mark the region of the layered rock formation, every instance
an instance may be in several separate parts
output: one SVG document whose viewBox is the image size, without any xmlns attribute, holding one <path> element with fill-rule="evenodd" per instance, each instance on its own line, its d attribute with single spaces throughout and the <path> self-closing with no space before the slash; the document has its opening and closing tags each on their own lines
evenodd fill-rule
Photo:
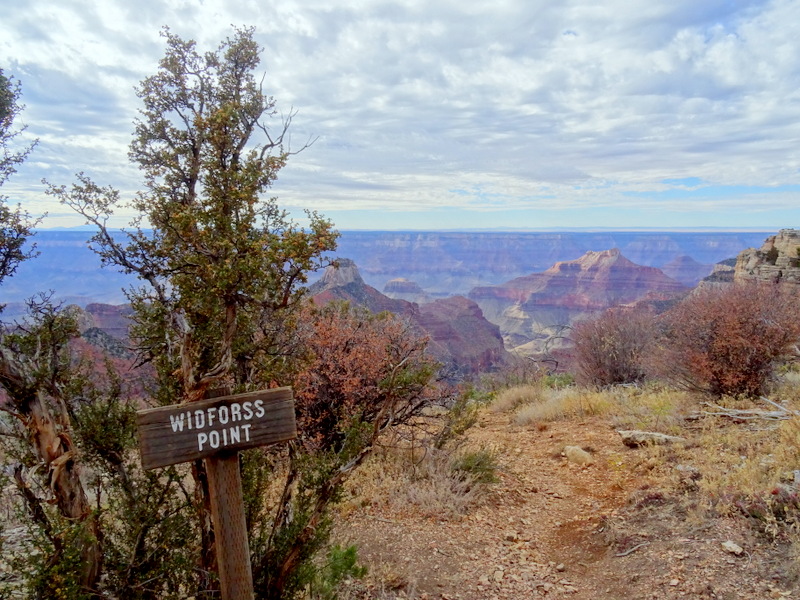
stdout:
<svg viewBox="0 0 800 600">
<path fill-rule="evenodd" d="M 476 287 L 468 296 L 479 305 L 487 319 L 500 327 L 507 347 L 525 353 L 541 352 L 543 343 L 561 328 L 589 315 L 616 305 L 631 303 L 647 297 L 651 299 L 668 298 L 686 291 L 686 287 L 655 268 L 635 264 L 623 256 L 618 248 L 599 252 L 590 251 L 577 260 L 560 262 L 545 271 L 514 279 L 500 286 Z"/>
<path fill-rule="evenodd" d="M 461 375 L 480 373 L 486 373 L 501 367 L 508 362 L 510 357 L 505 349 L 499 327 L 486 320 L 479 306 L 474 302 L 462 296 L 456 296 L 438 300 L 420 306 L 418 325 L 430 336 L 431 342 L 430 349 L 445 366 L 448 371 Z"/>
<path fill-rule="evenodd" d="M 734 281 L 760 281 L 800 283 L 800 230 L 792 229 L 782 229 L 775 235 L 768 237 L 760 248 L 750 248 L 739 253 L 735 266 Z"/>
<path fill-rule="evenodd" d="M 321 279 L 309 287 L 309 292 L 315 303 L 323 305 L 335 300 L 347 301 L 354 305 L 365 307 L 375 313 L 387 311 L 397 314 L 408 315 L 415 315 L 418 311 L 417 306 L 404 300 L 389 298 L 374 288 L 366 284 L 362 278 L 358 269 L 353 261 L 345 258 L 340 258 L 337 267 L 327 267 Z"/>
<path fill-rule="evenodd" d="M 383 293 L 390 298 L 395 299 L 400 299 L 419 304 L 429 303 L 432 299 L 417 283 L 404 278 L 391 279 L 384 287 Z"/>
<path fill-rule="evenodd" d="M 684 255 L 676 258 L 661 267 L 661 271 L 669 277 L 689 287 L 695 286 L 703 279 L 711 274 L 715 270 L 715 265 L 705 264 L 699 263 L 689 256 Z"/>
<path fill-rule="evenodd" d="M 132 359 L 135 354 L 128 341 L 129 334 L 128 330 L 131 323 L 130 319 L 133 313 L 131 305 L 113 305 L 94 303 L 82 308 L 74 304 L 68 306 L 64 309 L 75 321 L 81 337 L 88 345 L 111 357 L 121 359 Z"/>
<path fill-rule="evenodd" d="M 415 282 L 433 298 L 467 294 L 474 287 L 500 284 L 511 279 L 547 269 L 556 262 L 577 259 L 586 252 L 618 247 L 624 255 L 637 264 L 660 267 L 685 254 L 701 264 L 712 264 L 737 254 L 746 247 L 759 245 L 770 232 L 729 232 L 576 231 L 570 232 L 527 231 L 420 232 L 375 231 L 343 231 L 336 255 L 351 258 L 358 264 L 364 281 L 380 290 L 391 280 L 401 278 Z M 92 301 L 118 305 L 127 301 L 121 290 L 137 283 L 134 276 L 121 274 L 112 268 L 101 269 L 98 256 L 89 249 L 86 241 L 92 233 L 87 231 L 39 230 L 35 238 L 40 255 L 36 259 L 24 262 L 14 276 L 5 280 L 0 290 L 0 303 L 21 303 L 38 291 L 54 290 L 54 299 L 83 306 Z M 124 244 L 126 236 L 116 232 L 117 240 Z"/>
<path fill-rule="evenodd" d="M 511 279 L 542 271 L 557 262 L 577 259 L 588 251 L 596 251 L 617 247 L 629 259 L 640 265 L 662 267 L 681 256 L 689 256 L 700 264 L 709 265 L 736 255 L 743 249 L 761 242 L 769 232 L 731 232 L 577 231 L 567 232 L 528 231 L 418 232 L 344 231 L 339 241 L 338 255 L 349 257 L 357 263 L 365 282 L 381 290 L 391 279 L 404 278 L 415 282 L 434 298 L 467 293 L 475 287 L 501 284 Z"/>
<path fill-rule="evenodd" d="M 338 268 L 329 266 L 320 281 L 311 286 L 309 290 L 315 303 L 322 305 L 334 300 L 344 300 L 356 305 L 363 306 L 374 312 L 388 311 L 408 318 L 423 335 L 430 336 L 430 352 L 444 365 L 447 376 L 457 378 L 467 375 L 490 371 L 500 367 L 510 359 L 504 347 L 499 328 L 486 320 L 477 304 L 463 297 L 453 297 L 439 300 L 420 306 L 405 300 L 389 298 L 364 282 L 354 262 L 347 259 L 340 259 Z"/>
<path fill-rule="evenodd" d="M 712 272 L 697 284 L 696 289 L 701 289 L 711 287 L 727 286 L 733 283 L 735 272 L 736 258 L 730 258 L 716 263 Z"/>
<path fill-rule="evenodd" d="M 85 314 L 91 319 L 92 326 L 103 330 L 117 339 L 124 340 L 128 338 L 128 329 L 131 323 L 130 320 L 133 314 L 133 309 L 129 304 L 121 305 L 113 305 L 96 303 L 92 303 L 87 305 L 84 309 Z"/>
</svg>

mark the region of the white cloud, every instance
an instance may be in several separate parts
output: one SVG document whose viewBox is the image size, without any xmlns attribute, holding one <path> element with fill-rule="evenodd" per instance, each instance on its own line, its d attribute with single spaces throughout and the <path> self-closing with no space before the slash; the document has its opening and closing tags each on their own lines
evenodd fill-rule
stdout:
<svg viewBox="0 0 800 600">
<path fill-rule="evenodd" d="M 38 193 L 36 172 L 64 177 L 68 168 L 106 175 L 109 183 L 133 190 L 136 172 L 124 161 L 137 101 L 131 89 L 154 69 L 164 47 L 158 33 L 162 24 L 210 49 L 230 32 L 230 25 L 254 25 L 264 49 L 265 84 L 284 110 L 299 108 L 292 139 L 297 145 L 316 135 L 319 142 L 297 157 L 278 181 L 277 192 L 291 204 L 331 210 L 399 211 L 458 206 L 472 210 L 522 209 L 574 209 L 597 204 L 624 211 L 636 202 L 709 217 L 707 210 L 756 211 L 758 201 L 786 209 L 787 218 L 797 217 L 786 193 L 748 195 L 749 207 L 733 189 L 727 198 L 684 200 L 626 196 L 632 189 L 661 190 L 664 180 L 694 177 L 718 186 L 783 186 L 800 183 L 797 141 L 800 136 L 800 92 L 795 88 L 800 64 L 795 23 L 800 22 L 800 4 L 789 0 L 766 2 L 612 0 L 602 3 L 507 0 L 490 3 L 354 1 L 344 3 L 285 1 L 270 7 L 256 0 L 148 1 L 141 3 L 31 0 L 25 10 L 15 11 L 0 23 L 0 66 L 22 79 L 30 130 L 42 139 L 35 161 L 19 172 L 14 190 L 27 199 Z"/>
</svg>

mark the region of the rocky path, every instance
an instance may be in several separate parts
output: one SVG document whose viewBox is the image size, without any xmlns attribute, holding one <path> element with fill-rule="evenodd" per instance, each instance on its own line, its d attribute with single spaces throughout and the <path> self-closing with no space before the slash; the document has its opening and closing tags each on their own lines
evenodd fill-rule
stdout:
<svg viewBox="0 0 800 600">
<path fill-rule="evenodd" d="M 769 580 L 768 556 L 759 557 L 751 533 L 737 521 L 718 519 L 713 524 L 691 523 L 653 488 L 658 481 L 637 467 L 637 450 L 626 449 L 608 423 L 600 419 L 555 423 L 543 431 L 509 424 L 509 415 L 485 413 L 469 434 L 470 446 L 495 449 L 501 465 L 500 480 L 479 506 L 456 518 L 421 519 L 402 511 L 370 507 L 353 513 L 340 533 L 351 543 L 358 543 L 360 559 L 371 568 L 371 597 L 485 600 L 550 597 L 589 599 L 702 598 L 742 599 L 800 597 Z M 592 450 L 593 464 L 575 465 L 563 456 L 563 448 L 571 444 Z M 732 538 L 754 549 L 736 556 L 721 545 Z"/>
</svg>

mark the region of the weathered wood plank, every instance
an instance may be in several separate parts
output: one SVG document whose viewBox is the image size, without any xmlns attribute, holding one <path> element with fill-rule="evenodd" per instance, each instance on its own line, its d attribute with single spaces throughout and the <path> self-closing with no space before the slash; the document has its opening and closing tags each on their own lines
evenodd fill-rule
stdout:
<svg viewBox="0 0 800 600">
<path fill-rule="evenodd" d="M 209 456 L 222 452 L 235 451 L 291 440 L 297 436 L 295 420 L 293 396 L 291 388 L 286 387 L 227 396 L 178 405 L 143 410 L 137 412 L 139 444 L 143 467 L 149 469 L 166 466 Z"/>
<path fill-rule="evenodd" d="M 217 559 L 219 571 L 221 596 L 225 600 L 253 600 L 253 583 L 242 486 L 238 452 L 221 456 L 208 457 L 205 461 L 208 476 L 212 516 L 217 543 Z"/>
</svg>

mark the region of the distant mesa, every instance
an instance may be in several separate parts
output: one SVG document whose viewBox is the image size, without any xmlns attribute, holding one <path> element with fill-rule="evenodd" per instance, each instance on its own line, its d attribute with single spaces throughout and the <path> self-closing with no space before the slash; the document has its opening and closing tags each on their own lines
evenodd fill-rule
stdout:
<svg viewBox="0 0 800 600">
<path fill-rule="evenodd" d="M 432 301 L 432 299 L 417 283 L 404 278 L 396 278 L 387 282 L 384 288 L 383 293 L 390 298 L 395 299 L 400 299 L 419 304 L 424 304 Z"/>
<path fill-rule="evenodd" d="M 701 280 L 710 275 L 715 270 L 715 265 L 711 264 L 702 264 L 687 255 L 682 255 L 665 264 L 661 269 L 663 273 L 686 286 L 693 287 L 698 284 Z"/>
<path fill-rule="evenodd" d="M 430 337 L 429 351 L 445 366 L 445 376 L 456 379 L 467 375 L 495 370 L 511 359 L 504 347 L 503 340 L 498 327 L 487 321 L 476 303 L 463 297 L 451 297 L 420 305 L 398 298 L 390 298 L 364 282 L 354 262 L 348 259 L 337 259 L 338 266 L 328 267 L 320 280 L 309 288 L 313 301 L 320 306 L 336 300 L 343 300 L 368 309 L 373 312 L 387 311 L 408 318 L 421 333 Z M 404 289 L 421 289 L 412 282 L 408 282 L 411 286 L 400 285 Z"/>
<path fill-rule="evenodd" d="M 635 264 L 623 256 L 617 248 L 603 251 L 589 251 L 576 260 L 558 262 L 544 272 L 517 278 L 500 285 L 474 288 L 469 295 L 481 308 L 487 319 L 499 326 L 503 334 L 507 349 L 519 349 L 525 353 L 531 353 L 543 349 L 544 343 L 556 332 L 588 316 L 616 305 L 632 303 L 644 298 L 655 299 L 667 299 L 686 292 L 686 286 L 664 274 L 660 269 Z"/>
</svg>

